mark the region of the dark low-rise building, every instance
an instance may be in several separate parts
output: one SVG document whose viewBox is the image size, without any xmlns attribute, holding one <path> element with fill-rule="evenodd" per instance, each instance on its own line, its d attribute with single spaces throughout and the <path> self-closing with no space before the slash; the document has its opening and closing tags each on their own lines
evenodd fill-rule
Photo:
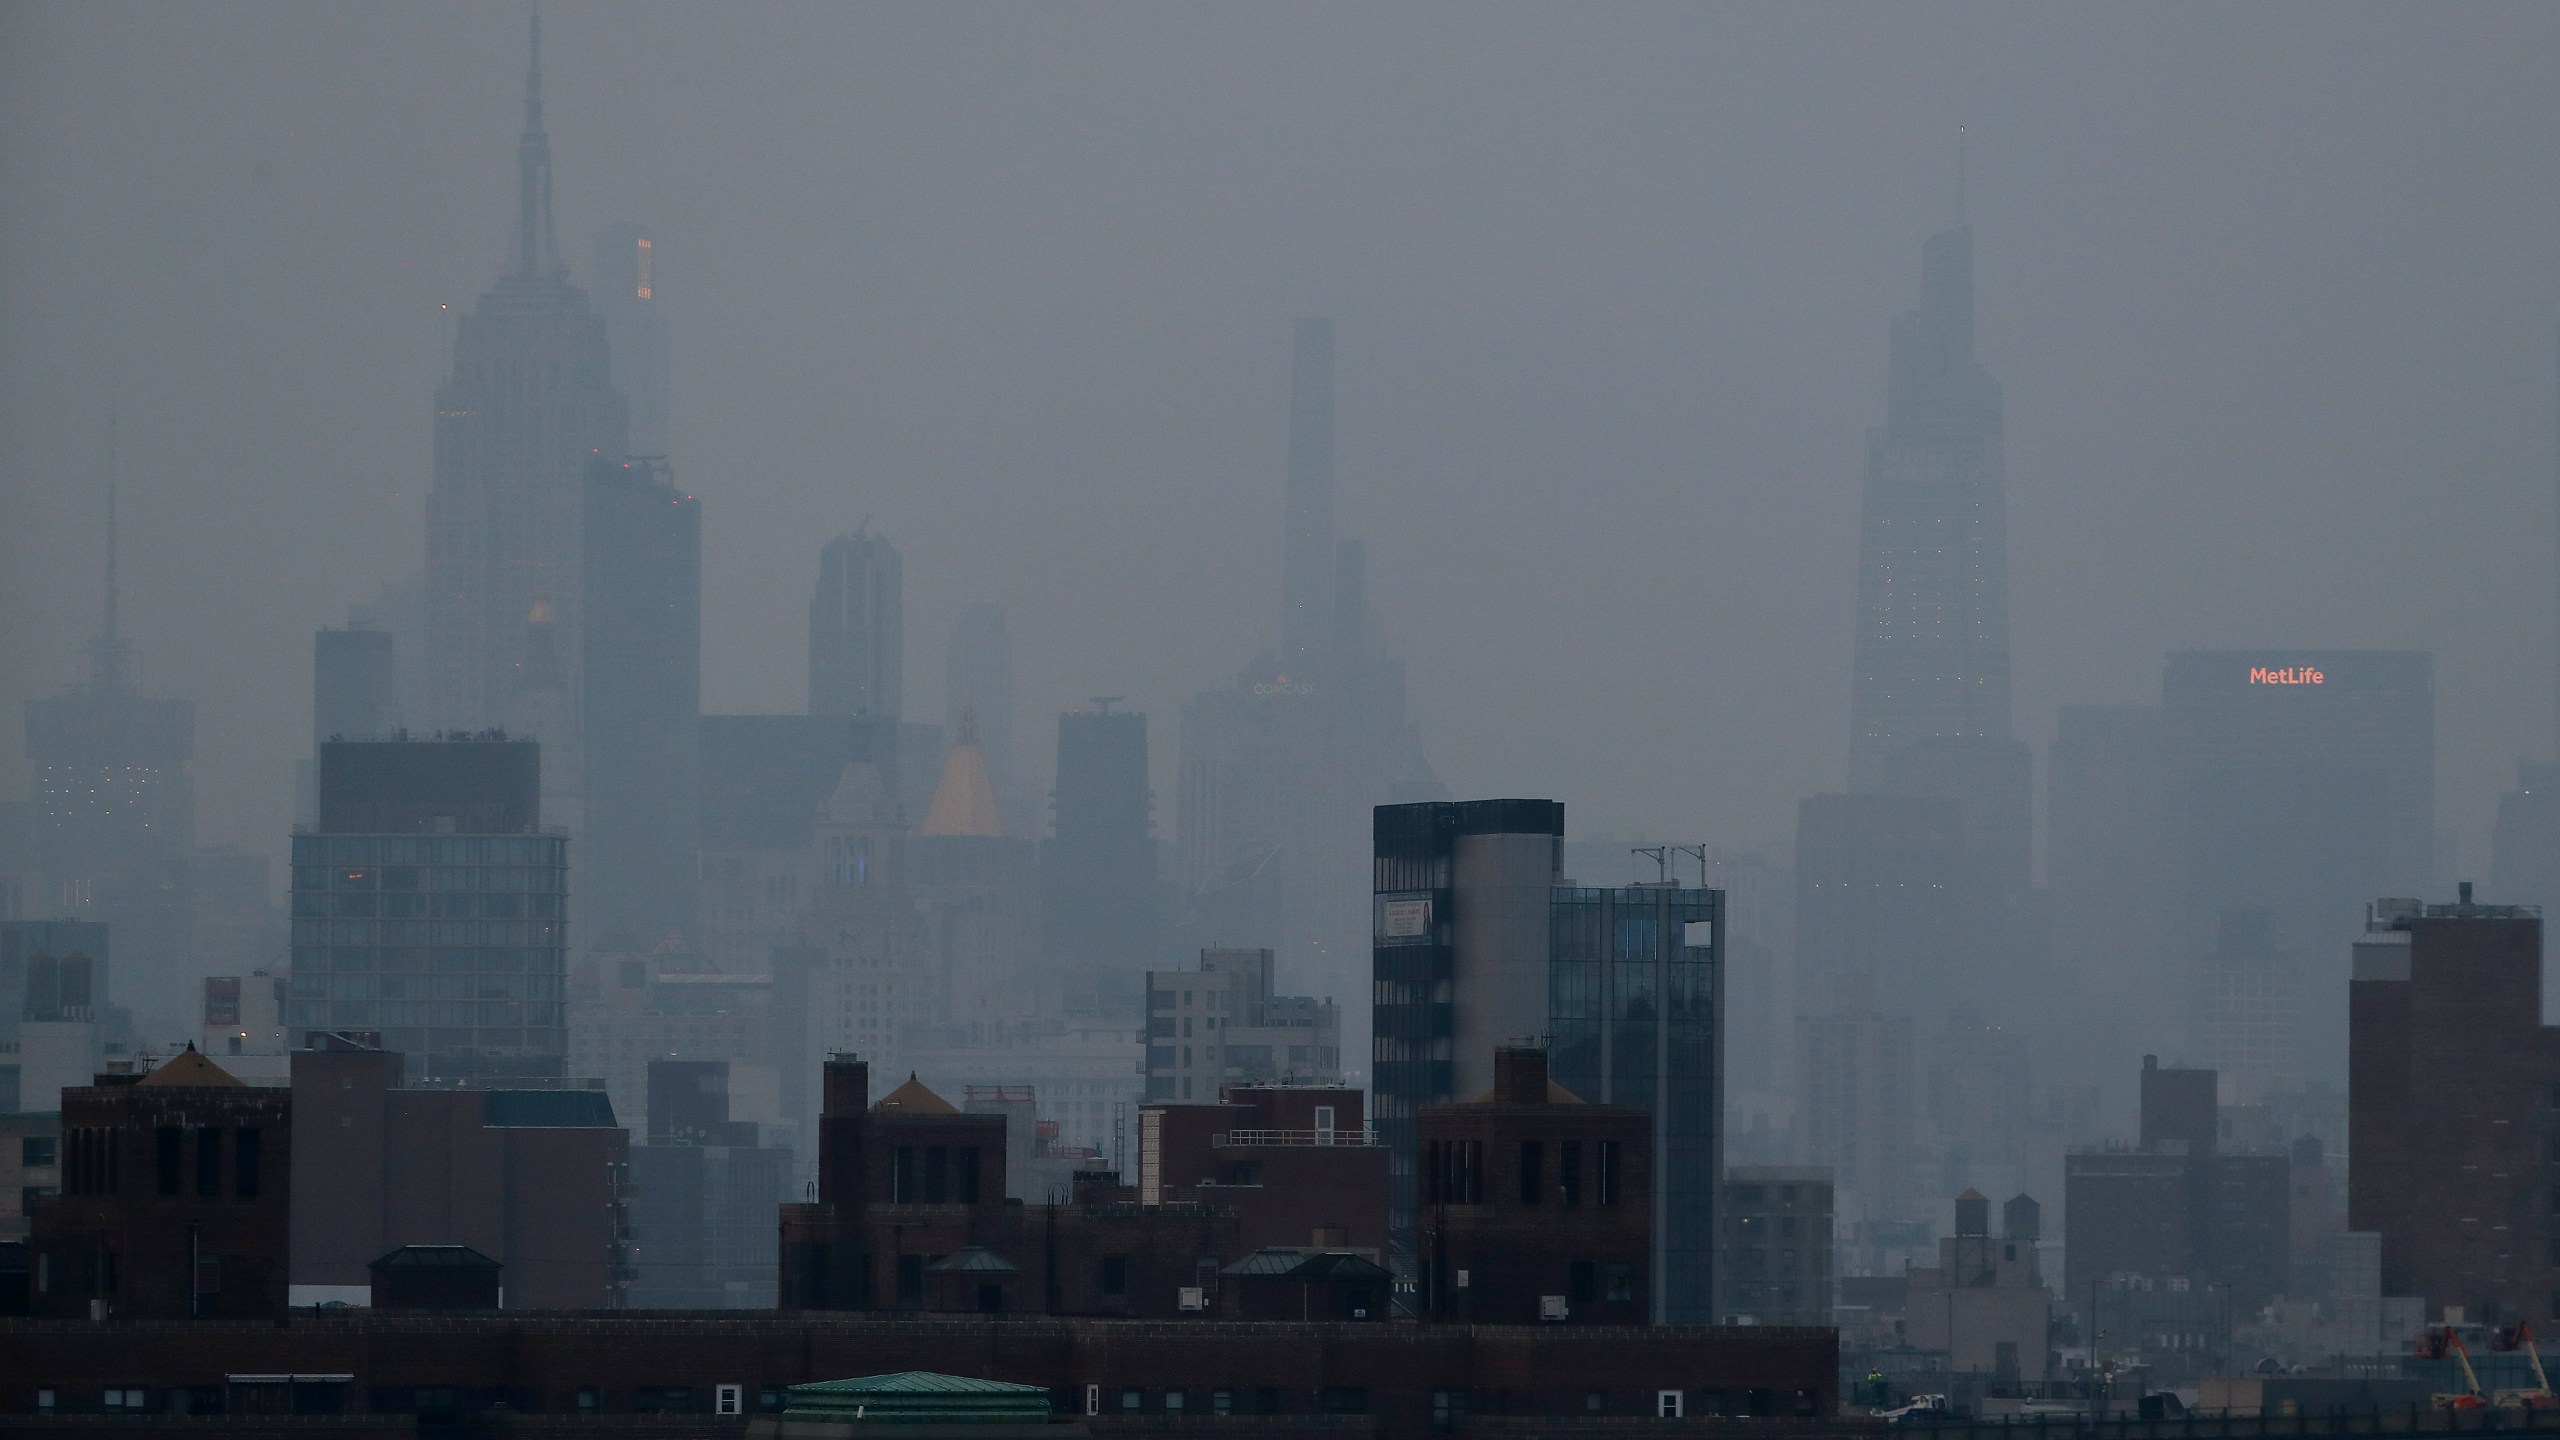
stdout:
<svg viewBox="0 0 2560 1440">
<path fill-rule="evenodd" d="M 1052 1416 L 1128 1437 L 1267 1435 L 1279 1430 L 1353 1440 L 1418 1440 L 1455 1433 L 1484 1437 L 1669 1435 L 1656 1417 L 1679 1417 L 1682 1434 L 1712 1416 L 1808 1417 L 1817 1427 L 1838 1408 L 1834 1334 L 1821 1329 L 1438 1326 L 1404 1323 L 1141 1322 L 1030 1316 L 684 1315 L 413 1314 L 352 1311 L 295 1314 L 276 1324 L 206 1322 L 105 1327 L 0 1319 L 0 1430 L 21 1417 L 91 1415 L 129 1426 L 136 1414 L 279 1412 L 277 1431 L 417 1435 L 430 1423 L 510 1412 L 529 1434 L 569 1421 L 583 1433 L 744 1437 L 753 1416 L 782 1414 L 791 1386 L 916 1369 L 1040 1387 Z M 1761 1423 L 1751 1433 L 1805 1435 L 1808 1429 Z"/>
<path fill-rule="evenodd" d="M 1631 1107 L 1590 1105 L 1550 1080 L 1544 1049 L 1511 1045 L 1495 1051 L 1493 1091 L 1470 1103 L 1423 1107 L 1417 1127 L 1422 1160 L 1419 1311 L 1427 1318 L 1490 1324 L 1552 1323 L 1644 1324 L 1650 1315 L 1653 1127 L 1648 1112 Z"/>
<path fill-rule="evenodd" d="M 361 1036 L 320 1035 L 292 1056 L 292 1094 L 304 1133 L 326 1148 L 324 1161 L 294 1167 L 291 1221 L 294 1304 L 367 1303 L 375 1260 L 404 1245 L 467 1245 L 505 1265 L 509 1308 L 594 1310 L 619 1307 L 628 1277 L 628 1229 L 624 1199 L 629 1143 L 603 1090 L 404 1087 L 404 1057 Z"/>
<path fill-rule="evenodd" d="M 2159 1067 L 2156 1057 L 2144 1057 L 2140 1147 L 2079 1152 L 2065 1156 L 2066 1296 L 2075 1302 L 2089 1295 L 2093 1285 L 2116 1280 L 2177 1281 L 2220 1292 L 2242 1313 L 2252 1313 L 2286 1288 L 2290 1274 L 2291 1161 L 2286 1153 L 2225 1153 L 2219 1150 L 2215 1070 Z"/>
<path fill-rule="evenodd" d="M 61 1138 L 63 1193 L 45 1199 L 33 1217 L 31 1309 L 38 1315 L 94 1319 L 266 1318 L 285 1310 L 293 1096 L 279 1089 L 249 1087 L 191 1048 L 146 1075 L 100 1075 L 95 1085 L 64 1090 Z"/>
<path fill-rule="evenodd" d="M 1140 1109 L 1138 1198 L 1142 1204 L 1204 1203 L 1236 1211 L 1243 1244 L 1253 1248 L 1318 1246 L 1367 1252 L 1375 1260 L 1386 1246 L 1388 1153 L 1366 1123 L 1364 1092 L 1334 1086 L 1228 1085 L 1215 1103 L 1148 1103 Z"/>
</svg>

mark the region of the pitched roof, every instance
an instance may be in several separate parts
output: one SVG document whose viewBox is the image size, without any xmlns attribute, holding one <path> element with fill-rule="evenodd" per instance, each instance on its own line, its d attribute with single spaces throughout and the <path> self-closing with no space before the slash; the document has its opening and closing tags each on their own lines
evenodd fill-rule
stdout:
<svg viewBox="0 0 2560 1440">
<path fill-rule="evenodd" d="M 978 837 L 1001 837 L 1004 832 L 994 788 L 983 751 L 965 717 L 961 737 L 947 749 L 945 766 L 919 834 L 929 837 L 973 836 Z"/>
<path fill-rule="evenodd" d="M 968 1394 L 974 1395 L 1037 1394 L 1046 1397 L 1044 1387 L 923 1371 L 908 1371 L 791 1386 L 790 1391 L 836 1394 Z"/>
<path fill-rule="evenodd" d="M 1222 1269 L 1220 1275 L 1242 1279 L 1329 1280 L 1373 1281 L 1392 1277 L 1392 1272 L 1361 1253 L 1350 1251 L 1270 1247 L 1258 1251 Z"/>
<path fill-rule="evenodd" d="M 903 1425 L 1044 1425 L 1051 1419 L 1050 1394 L 1042 1387 L 920 1371 L 910 1371 L 789 1387 L 784 1420 Z"/>
<path fill-rule="evenodd" d="M 156 1068 L 137 1083 L 145 1087 L 226 1088 L 245 1088 L 245 1083 L 224 1070 L 191 1046 Z"/>
<path fill-rule="evenodd" d="M 919 1081 L 915 1073 L 911 1071 L 909 1079 L 898 1086 L 871 1107 L 874 1113 L 895 1111 L 912 1114 L 960 1114 L 959 1110 Z"/>
<path fill-rule="evenodd" d="M 369 1263 L 368 1269 L 467 1268 L 495 1270 L 502 1268 L 500 1262 L 469 1246 L 457 1244 L 413 1244 L 397 1248 Z"/>
</svg>

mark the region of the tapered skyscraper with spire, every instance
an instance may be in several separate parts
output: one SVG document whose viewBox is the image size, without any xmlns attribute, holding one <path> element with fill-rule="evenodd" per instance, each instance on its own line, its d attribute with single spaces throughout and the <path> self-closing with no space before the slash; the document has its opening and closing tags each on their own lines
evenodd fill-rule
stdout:
<svg viewBox="0 0 2560 1440">
<path fill-rule="evenodd" d="M 459 322 L 450 374 L 436 395 L 433 481 L 427 505 L 427 725 L 441 729 L 533 728 L 546 744 L 546 773 L 575 776 L 577 665 L 582 652 L 581 496 L 590 464 L 626 454 L 627 406 L 613 384 L 605 321 L 568 277 L 553 223 L 551 159 L 540 94 L 540 21 L 533 24 L 510 259 L 502 277 Z"/>
<path fill-rule="evenodd" d="M 1856 790 L 1884 787 L 1896 751 L 1923 741 L 2010 739 L 2012 730 L 2001 393 L 1975 355 L 1972 235 L 1967 225 L 1928 238 L 1923 247 L 1921 305 L 1891 322 L 1886 423 L 1870 432 L 1861 514 L 1858 621 L 1852 703 L 1851 784 Z"/>
<path fill-rule="evenodd" d="M 21 897 L 27 918 L 95 921 L 107 923 L 112 969 L 99 977 L 107 1000 L 131 1008 L 144 1023 L 193 1022 L 195 991 L 187 944 L 193 838 L 191 779 L 193 716 L 190 701 L 144 696 L 132 677 L 132 652 L 121 632 L 117 566 L 116 496 L 110 479 L 107 507 L 103 616 L 85 684 L 28 704 L 26 742 L 32 774 L 32 837 L 37 866 L 32 893 Z"/>
<path fill-rule="evenodd" d="M 1247 665 L 1234 686 L 1197 696 L 1182 713 L 1177 803 L 1179 909 L 1173 929 L 1184 951 L 1218 945 L 1275 949 L 1292 986 L 1343 1003 L 1346 1034 L 1366 1029 L 1370 965 L 1368 895 L 1374 805 L 1445 798 L 1406 708 L 1404 664 L 1389 652 L 1368 595 L 1365 546 L 1338 536 L 1335 514 L 1335 326 L 1321 318 L 1299 320 L 1292 333 L 1278 643 Z"/>
</svg>

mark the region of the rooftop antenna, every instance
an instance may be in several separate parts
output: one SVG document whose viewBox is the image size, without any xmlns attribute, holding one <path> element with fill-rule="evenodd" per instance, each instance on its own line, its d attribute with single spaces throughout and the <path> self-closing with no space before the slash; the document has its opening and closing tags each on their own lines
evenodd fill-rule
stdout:
<svg viewBox="0 0 2560 1440">
<path fill-rule="evenodd" d="M 91 647 L 93 667 L 92 687 L 104 693 L 122 690 L 129 651 L 121 637 L 118 550 L 118 488 L 117 483 L 120 394 L 120 369 L 111 368 L 106 456 L 106 531 L 103 582 L 103 621 L 101 634 Z"/>
<path fill-rule="evenodd" d="M 1110 706 L 1121 702 L 1125 697 L 1118 695 L 1088 697 L 1089 703 L 1095 707 L 1096 713 L 1105 714 L 1111 713 Z"/>
<path fill-rule="evenodd" d="M 1955 199 L 1956 221 L 1959 227 L 1968 223 L 1966 166 L 1968 142 L 1966 127 L 1960 125 L 1958 132 L 1958 146 L 1955 181 Z"/>
<path fill-rule="evenodd" d="M 1689 846 L 1669 846 L 1672 855 L 1692 857 L 1698 861 L 1700 868 L 1700 889 L 1708 888 L 1709 853 L 1706 843 Z"/>
<path fill-rule="evenodd" d="M 1657 864 L 1657 883 L 1669 883 L 1668 871 L 1673 847 L 1658 847 L 1631 847 L 1630 854 L 1651 859 Z"/>
</svg>

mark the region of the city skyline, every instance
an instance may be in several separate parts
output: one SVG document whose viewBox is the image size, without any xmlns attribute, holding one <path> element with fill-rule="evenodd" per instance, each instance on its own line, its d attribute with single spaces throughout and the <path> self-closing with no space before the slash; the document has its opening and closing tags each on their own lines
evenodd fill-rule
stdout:
<svg viewBox="0 0 2560 1440">
<path fill-rule="evenodd" d="M 685 112 L 638 102 L 610 79 L 629 62 L 627 39 L 594 22 L 593 12 L 556 8 L 551 25 L 553 147 L 560 153 L 560 228 L 582 237 L 626 218 L 644 222 L 663 250 L 656 279 L 688 318 L 687 345 L 674 362 L 689 424 L 687 482 L 706 494 L 706 708 L 731 711 L 794 709 L 790 638 L 777 650 L 756 635 L 788 636 L 794 588 L 806 585 L 806 550 L 763 564 L 764 538 L 849 528 L 875 511 L 883 531 L 897 535 L 915 568 L 912 627 L 939 635 L 964 607 L 1001 602 L 1016 616 L 1023 710 L 1028 716 L 1056 711 L 1092 693 L 1128 693 L 1135 707 L 1169 719 L 1177 700 L 1230 666 L 1238 650 L 1275 641 L 1270 598 L 1283 592 L 1274 542 L 1285 528 L 1272 483 L 1282 473 L 1277 397 L 1285 393 L 1286 357 L 1277 330 L 1292 314 L 1334 313 L 1342 334 L 1342 528 L 1370 537 L 1377 606 L 1394 624 L 1394 653 L 1410 657 L 1415 714 L 1455 791 L 1559 793 L 1608 833 L 1698 828 L 1687 816 L 1713 815 L 1719 842 L 1782 849 L 1794 797 L 1836 785 L 1844 763 L 1837 738 L 1799 736 L 1782 718 L 1796 708 L 1839 703 L 1848 476 L 1855 472 L 1840 440 L 1873 416 L 1875 318 L 1908 305 L 1908 254 L 1920 236 L 1944 227 L 1955 125 L 1869 143 L 1893 177 L 1854 213 L 1832 211 L 1798 237 L 1851 262 L 1838 301 L 1813 298 L 1766 246 L 1764 226 L 1730 266 L 1719 262 L 1716 286 L 1782 281 L 1743 334 L 1769 339 L 1786 355 L 1790 374 L 1826 376 L 1811 409 L 1796 406 L 1782 424 L 1740 418 L 1753 386 L 1712 352 L 1664 350 L 1651 329 L 1638 337 L 1719 418 L 1670 431 L 1641 420 L 1620 440 L 1583 436 L 1597 464 L 1557 467 L 1629 513 L 1690 521 L 1704 560 L 1668 587 L 1638 584 L 1645 567 L 1594 564 L 1610 541 L 1606 505 L 1579 514 L 1549 505 L 1518 463 L 1493 463 L 1488 444 L 1554 458 L 1571 427 L 1539 440 L 1520 421 L 1451 429 L 1433 391 L 1479 402 L 1513 394 L 1531 401 L 1527 414 L 1552 424 L 1553 412 L 1537 392 L 1515 389 L 1527 362 L 1549 380 L 1554 400 L 1588 400 L 1591 386 L 1619 375 L 1576 319 L 1553 339 L 1491 364 L 1461 357 L 1450 341 L 1496 330 L 1444 320 L 1428 301 L 1392 301 L 1374 287 L 1408 270 L 1399 263 L 1366 280 L 1334 249 L 1319 264 L 1235 271 L 1240 286 L 1205 288 L 1196 266 L 1160 295 L 1113 278 L 1107 293 L 1131 302 L 1131 323 L 1095 332 L 1084 304 L 1033 306 L 1030 330 L 1001 343 L 969 307 L 898 298 L 900 287 L 862 286 L 846 317 L 866 316 L 823 374 L 844 375 L 861 411 L 1020 394 L 1029 401 L 1002 429 L 1068 463 L 1079 476 L 1117 471 L 1105 493 L 1128 503 L 1163 502 L 1178 531 L 1199 542 L 1183 553 L 1149 552 L 1059 513 L 1036 469 L 989 462 L 1018 442 L 969 441 L 939 422 L 921 432 L 928 443 L 879 446 L 875 421 L 812 430 L 794 404 L 764 429 L 773 448 L 740 445 L 735 383 L 721 379 L 782 278 L 809 276 L 799 263 L 749 287 L 742 267 L 771 241 L 813 234 L 811 212 L 797 210 L 749 244 L 752 232 L 684 220 L 677 162 L 653 183 L 615 136 L 639 123 L 649 137 Z M 2548 593 L 2540 582 L 2514 588 L 2494 596 L 2485 577 L 2548 563 L 2549 545 L 2529 541 L 2548 505 L 2548 317 L 2491 318 L 2484 312 L 2530 271 L 2497 249 L 2449 318 L 2400 351 L 2340 374 L 2335 394 L 2372 396 L 2371 385 L 2398 385 L 2381 407 L 2407 439 L 2380 448 L 2387 454 L 2441 453 L 2448 437 L 2419 423 L 2451 414 L 2406 381 L 2460 335 L 2481 342 L 2494 376 L 2477 431 L 2460 437 L 2455 463 L 2467 483 L 2421 482 L 2417 465 L 2367 464 L 2325 447 L 2373 448 L 2378 420 L 2261 372 L 2246 383 L 2276 386 L 2259 410 L 2284 420 L 2235 437 L 2265 485 L 2212 491 L 2227 524 L 2163 523 L 2171 491 L 2110 483 L 2127 459 L 2145 453 L 2159 470 L 2160 441 L 2110 453 L 2086 442 L 2124 429 L 2150 407 L 2118 403 L 2073 418 L 2068 379 L 2091 397 L 2106 390 L 2087 360 L 2056 366 L 2056 348 L 2088 328 L 2056 305 L 2072 232 L 2036 189 L 2050 178 L 2040 149 L 2012 123 L 1971 128 L 1972 218 L 2000 283 L 1986 295 L 1984 348 L 2010 382 L 2020 733 L 2041 750 L 2059 705 L 2136 699 L 2170 648 L 2276 638 L 2310 645 L 2429 646 L 2445 676 L 2441 825 L 2457 842 L 2457 864 L 2485 872 L 2488 818 L 2516 760 L 2547 744 L 2547 650 L 2530 640 L 2548 608 L 2513 603 L 2516 588 Z M 366 537 L 299 568 L 194 553 L 178 537 L 200 527 L 199 499 L 163 478 L 191 467 L 172 464 L 174 404 L 201 407 L 194 385 L 166 369 L 185 348 L 163 357 L 147 344 L 152 330 L 133 309 L 110 329 L 131 357 L 120 371 L 128 465 L 128 572 L 143 574 L 126 609 L 151 691 L 197 701 L 204 753 L 237 759 L 198 766 L 204 838 L 280 852 L 278 821 L 290 812 L 271 771 L 290 773 L 289 727 L 226 683 L 237 674 L 255 693 L 287 697 L 298 686 L 292 635 L 342 620 L 348 598 L 370 596 L 414 549 L 425 445 L 382 406 L 342 407 L 376 443 L 354 467 L 331 463 L 321 473 L 365 476 L 360 485 L 331 481 L 315 495 L 316 514 L 356 524 Z M 504 193 L 492 194 L 493 143 L 521 71 L 521 16 L 479 12 L 422 26 L 410 39 L 469 47 L 491 64 L 456 64 L 466 90 L 437 100 L 437 124 L 414 131 L 387 158 L 441 188 L 449 177 L 454 201 L 390 246 L 348 251 L 331 274 L 391 277 L 339 361 L 406 369 L 414 394 L 424 361 L 440 348 L 432 306 L 401 298 L 440 293 L 458 309 L 505 253 Z M 11 487 L 12 528 L 47 542 L 32 553 L 12 552 L 32 593 L 12 595 L 13 613 L 29 616 L 0 660 L 13 703 L 58 689 L 91 622 L 69 597 L 86 591 L 84 475 L 94 471 L 112 355 L 82 341 L 63 349 L 56 369 L 80 382 L 40 425 L 17 425 L 29 463 L 57 478 L 42 494 Z M 1573 698 L 1598 682 L 1600 658 L 1548 647 L 1524 662 L 1541 703 L 1497 730 L 1478 717 L 1525 677 L 1487 647 L 1492 632 L 1553 640 L 1575 631 L 1667 636 L 1696 628 L 1685 617 L 1729 613 L 1758 623 L 1711 627 L 1695 676 L 1672 684 L 1666 707 L 1612 715 Z M 2352 569 L 2420 536 L 2419 518 L 2450 503 L 2494 532 L 2472 579 L 2430 579 L 2389 616 L 2322 577 Z M 1483 570 L 1463 558 L 1517 552 L 1497 527 L 1526 512 L 1554 516 L 1555 558 L 1564 564 L 1527 584 L 1450 583 Z M 1715 715 L 1717 754 L 1750 756 L 1749 766 L 1677 765 L 1671 794 L 1614 758 L 1635 753 L 1668 759 L 1671 732 L 1656 716 Z M 295 185 L 327 157 L 261 141 L 264 158 L 242 156 L 243 194 L 269 194 L 282 214 L 302 201 Z M 2126 285 L 2157 283 L 2159 261 L 2178 256 L 2213 261 L 2197 274 L 2215 294 L 2250 272 L 2236 258 L 2189 244 L 2127 269 L 2133 231 L 2108 242 Z M 1107 357 L 1111 395 L 1063 381 L 1078 399 L 1040 401 L 1017 385 L 1053 357 Z M 2202 325 L 2183 353 L 2221 374 L 2261 342 L 2245 327 Z M 242 427 L 278 413 L 287 398 L 257 381 L 213 433 L 232 438 L 190 453 L 240 453 Z M 2059 565 L 2054 545 L 2094 521 L 2132 526 L 2134 542 L 2078 566 Z M 901 237 L 968 213 L 970 202 L 855 209 Z M 2357 256 L 2343 241 L 2311 246 L 2301 261 L 2312 277 L 2286 295 L 2335 290 Z M 952 328 L 910 361 L 841 368 L 943 314 Z M 1906 65 L 1884 67 L 1895 103 L 1917 106 L 1919 79 L 1954 61 L 1931 47 Z M 2506 247 L 2560 226 L 2504 211 L 2467 228 Z M 1660 259 L 1608 231 L 1612 271 L 1630 278 L 1670 274 Z M 1063 264 L 1095 264 L 1093 216 L 1062 217 Z M 2123 348 L 2148 363 L 2177 362 L 2156 322 L 2134 321 Z M 2194 430 L 2201 397 L 2178 388 L 2188 381 L 2153 382 L 2165 414 Z M 1370 92 L 1344 124 L 1394 129 L 1408 118 Z M 358 133 L 399 105 L 350 95 L 333 101 Z M 363 52 L 383 36 L 333 21 L 312 40 Z M 988 515 L 986 482 L 1043 519 L 1029 527 Z M 2515 138 L 2480 152 L 2467 176 L 2509 167 L 2528 147 Z M 67 231 L 29 232 L 21 276 L 58 263 L 48 237 Z M 1472 284 L 1519 271 L 1506 251 L 1460 268 Z M 987 350 L 987 380 L 963 383 L 953 345 Z M 272 325 L 296 325 L 294 300 L 260 281 Z M 1666 297 L 1694 316 L 1732 303 L 1685 287 Z M 1667 455 L 1687 449 L 1685 498 L 1663 495 Z M 289 93 L 331 95 L 323 69 L 292 71 Z M 829 467 L 807 467 L 810 438 L 826 437 L 826 448 L 854 458 Z M 1993 88 L 1980 108 L 2031 109 L 2035 97 Z M 817 491 L 772 477 L 832 469 L 840 477 Z M 174 643 L 175 626 L 200 616 L 212 628 L 196 646 Z M 1161 631 L 1143 651 L 1123 639 L 1142 612 Z M 208 254 L 254 240 L 241 220 L 218 232 Z M 242 492 L 248 511 L 291 492 L 278 481 Z M 2358 486 L 2304 488 L 2315 470 L 2363 477 Z M 1836 39 L 1834 58 L 1854 68 L 1883 62 Z M 242 627 L 251 613 L 292 616 L 250 640 Z M 2304 451 L 2272 467 L 2268 439 L 2281 433 Z M 158 176 L 115 190 L 101 204 L 131 205 Z M 2175 597 L 2146 570 L 2199 575 Z M 1593 43 L 1617 57 L 1631 34 L 1606 26 Z M 1752 695 L 1713 687 L 1706 677 L 1748 674 Z M 2229 176 L 2265 158 L 2250 150 L 2211 173 Z M 47 31 L 77 60 L 85 32 Z M 1805 326 L 1799 338 L 1766 328 L 1794 312 Z M 1196 593 L 1203 601 L 1167 615 L 1164 596 Z M 2386 293 L 2410 296 L 2437 282 L 2414 276 Z M 1647 554 L 1681 526 L 1633 539 Z M 958 260 L 912 273 L 956 280 Z M 1474 515 L 1446 508 L 1451 498 L 1475 492 Z M 11 773 L 23 780 L 19 745 L 4 744 Z M 982 148 L 1007 132 L 970 132 L 963 141 Z M 1043 99 L 1080 114 L 1074 90 Z M 2386 212 L 2393 235 L 2408 233 L 2402 208 Z M 1129 435 L 1160 431 L 1162 442 L 1133 448 Z M 2243 545 L 2243 534 L 2285 537 L 2284 544 Z M 765 111 L 741 117 L 738 135 L 753 134 Z M 183 602 L 193 593 L 225 598 L 211 607 Z M 1156 788 L 1171 788 L 1160 746 Z M 1083 603 L 1043 603 L 1052 588 Z M 441 258 L 422 268 L 408 262 L 429 249 Z M 277 475 L 311 473 L 308 463 L 277 467 Z M 1685 430 L 1692 443 L 1666 449 L 1664 440 Z M 1661 39 L 1685 43 L 1698 37 L 1678 28 Z M 1911 22 L 1932 47 L 1939 29 Z M 2315 416 L 2339 439 L 2303 427 Z M 1782 623 L 1768 617 L 1792 611 L 1806 618 Z"/>
</svg>

